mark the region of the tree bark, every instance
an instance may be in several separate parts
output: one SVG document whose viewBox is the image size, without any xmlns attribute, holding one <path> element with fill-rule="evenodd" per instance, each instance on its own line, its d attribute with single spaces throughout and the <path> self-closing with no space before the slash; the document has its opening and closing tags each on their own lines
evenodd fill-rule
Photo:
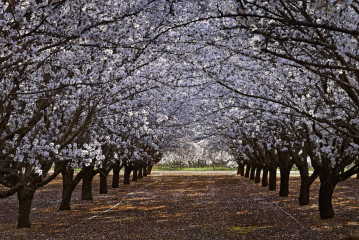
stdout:
<svg viewBox="0 0 359 240">
<path fill-rule="evenodd" d="M 245 172 L 244 174 L 244 164 L 242 163 L 240 163 L 240 175 L 243 176 L 244 176 Z"/>
<path fill-rule="evenodd" d="M 300 205 L 307 205 L 309 204 L 310 196 L 310 187 L 312 183 L 317 177 L 317 175 L 315 171 L 310 178 L 307 165 L 303 165 L 297 164 L 298 167 L 300 172 L 301 181 L 299 198 L 298 200 Z"/>
<path fill-rule="evenodd" d="M 254 166 L 252 166 L 250 174 L 250 179 L 253 180 L 255 179 L 255 173 L 256 167 Z"/>
<path fill-rule="evenodd" d="M 149 165 L 147 168 L 147 174 L 150 175 L 152 170 L 153 165 Z"/>
<path fill-rule="evenodd" d="M 237 174 L 241 174 L 239 175 L 244 176 L 244 164 L 239 162 L 238 165 Z"/>
<path fill-rule="evenodd" d="M 299 204 L 302 205 L 307 205 L 309 204 L 310 194 L 310 188 L 311 184 L 309 183 L 309 179 L 301 179 L 300 191 L 299 198 Z"/>
<path fill-rule="evenodd" d="M 105 173 L 105 169 L 104 171 L 100 171 L 100 184 L 99 193 L 102 194 L 106 194 L 108 193 L 107 182 L 107 175 L 108 175 L 106 171 Z"/>
<path fill-rule="evenodd" d="M 257 167 L 256 169 L 255 182 L 256 183 L 260 183 L 260 179 L 262 168 L 261 167 Z"/>
<path fill-rule="evenodd" d="M 289 192 L 289 178 L 292 165 L 287 167 L 280 167 L 280 189 L 279 196 L 288 196 Z"/>
<path fill-rule="evenodd" d="M 269 181 L 268 190 L 272 191 L 276 190 L 276 182 L 277 168 L 275 167 L 270 167 L 269 172 Z"/>
<path fill-rule="evenodd" d="M 65 210 L 70 210 L 70 207 L 73 190 L 74 190 L 73 185 L 73 177 L 74 171 L 75 170 L 66 168 L 66 169 L 61 172 L 63 181 L 63 187 L 62 198 L 59 209 L 60 211 Z"/>
<path fill-rule="evenodd" d="M 147 166 L 143 167 L 143 175 L 144 177 L 147 176 L 147 169 L 146 168 L 148 167 L 145 167 Z"/>
<path fill-rule="evenodd" d="M 92 172 L 94 167 L 92 166 L 88 167 L 86 167 L 82 181 L 82 191 L 81 200 L 93 200 L 92 193 L 92 186 L 93 174 Z"/>
<path fill-rule="evenodd" d="M 268 186 L 268 168 L 264 167 L 266 168 L 263 168 L 262 181 L 262 186 L 264 187 Z"/>
<path fill-rule="evenodd" d="M 18 219 L 18 223 L 17 228 L 30 228 L 31 226 L 31 206 L 33 198 L 35 191 L 35 189 L 33 189 L 22 187 L 17 192 L 18 199 L 19 205 Z"/>
<path fill-rule="evenodd" d="M 74 170 L 70 168 L 66 167 L 61 171 L 61 172 L 63 179 L 63 184 L 62 201 L 61 201 L 59 210 L 70 210 L 70 206 L 72 194 L 77 185 L 82 179 L 87 169 L 85 168 L 81 169 L 81 171 L 77 173 L 76 177 L 74 179 Z"/>
<path fill-rule="evenodd" d="M 118 188 L 119 186 L 119 178 L 120 180 L 119 176 L 120 170 L 119 163 L 116 163 L 113 167 L 113 171 L 112 186 L 114 188 Z"/>
<path fill-rule="evenodd" d="M 136 168 L 133 169 L 133 174 L 132 181 L 137 181 L 138 179 L 138 169 Z"/>
<path fill-rule="evenodd" d="M 245 177 L 246 178 L 248 178 L 250 174 L 251 165 L 247 164 L 246 168 Z"/>
<path fill-rule="evenodd" d="M 141 166 L 138 170 L 138 177 L 139 179 L 143 178 L 143 171 Z"/>
<path fill-rule="evenodd" d="M 125 167 L 124 172 L 124 184 L 130 184 L 130 176 L 132 169 L 130 166 L 125 166 L 124 169 Z"/>
<path fill-rule="evenodd" d="M 320 180 L 319 199 L 319 210 L 321 219 L 328 219 L 333 217 L 334 216 L 334 212 L 332 204 L 332 197 L 333 193 L 336 183 L 332 178 L 330 173 L 329 170 L 322 170 L 319 175 Z"/>
</svg>

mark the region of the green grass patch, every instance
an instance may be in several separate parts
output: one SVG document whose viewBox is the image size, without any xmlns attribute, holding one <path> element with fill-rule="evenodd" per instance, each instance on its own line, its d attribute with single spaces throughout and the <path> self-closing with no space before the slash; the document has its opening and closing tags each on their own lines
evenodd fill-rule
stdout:
<svg viewBox="0 0 359 240">
<path fill-rule="evenodd" d="M 236 168 L 222 167 L 215 167 L 217 168 L 209 167 L 190 167 L 192 168 L 186 167 L 182 167 L 182 170 L 180 167 L 162 166 L 154 166 L 152 170 L 159 171 L 215 171 L 236 170 Z"/>
</svg>

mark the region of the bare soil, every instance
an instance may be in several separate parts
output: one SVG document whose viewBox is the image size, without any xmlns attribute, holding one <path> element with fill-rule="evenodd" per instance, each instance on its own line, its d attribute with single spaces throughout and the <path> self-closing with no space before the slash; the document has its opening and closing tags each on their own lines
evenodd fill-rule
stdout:
<svg viewBox="0 0 359 240">
<path fill-rule="evenodd" d="M 177 239 L 337 239 L 359 236 L 359 180 L 352 178 L 338 185 L 335 190 L 333 203 L 336 214 L 334 218 L 329 220 L 320 220 L 318 210 L 317 200 L 319 181 L 314 182 L 311 191 L 311 204 L 307 206 L 299 206 L 297 199 L 299 188 L 299 176 L 291 177 L 291 189 L 289 197 L 278 197 L 278 191 L 271 192 L 250 180 L 236 175 L 234 171 L 212 172 L 154 172 L 151 176 L 140 179 L 129 186 L 120 185 L 119 189 L 113 189 L 109 186 L 109 194 L 98 194 L 99 178 L 95 176 L 93 188 L 94 198 L 93 202 L 80 200 L 81 186 L 78 186 L 74 192 L 71 211 L 57 211 L 61 194 L 61 178 L 57 179 L 41 189 L 35 195 L 32 212 L 33 226 L 29 229 L 16 229 L 17 205 L 16 195 L 6 199 L 0 199 L 0 239 Z"/>
</svg>

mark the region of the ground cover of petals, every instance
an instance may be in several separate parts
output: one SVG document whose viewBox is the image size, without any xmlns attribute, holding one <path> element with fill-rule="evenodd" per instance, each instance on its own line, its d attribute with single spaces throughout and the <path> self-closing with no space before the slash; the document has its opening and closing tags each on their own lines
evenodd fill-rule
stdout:
<svg viewBox="0 0 359 240">
<path fill-rule="evenodd" d="M 99 179 L 95 176 L 94 183 L 94 198 L 93 202 L 80 200 L 81 190 L 79 186 L 74 192 L 71 211 L 57 211 L 61 194 L 61 178 L 57 179 L 37 192 L 34 199 L 32 213 L 33 226 L 29 229 L 16 230 L 17 201 L 15 196 L 5 199 L 0 206 L 0 239 L 177 239 L 333 239 L 341 239 L 359 235 L 359 192 L 353 189 L 358 189 L 359 180 L 353 178 L 340 184 L 335 190 L 333 204 L 337 215 L 331 220 L 320 220 L 316 198 L 319 181 L 315 182 L 311 188 L 312 194 L 310 206 L 298 206 L 297 199 L 300 180 L 298 176 L 291 177 L 291 190 L 288 197 L 279 197 L 277 191 L 271 192 L 246 178 L 239 177 L 232 171 L 217 171 L 215 172 L 155 172 L 150 176 L 133 183 L 129 186 L 121 185 L 119 189 L 109 188 L 109 194 L 98 194 Z"/>
</svg>

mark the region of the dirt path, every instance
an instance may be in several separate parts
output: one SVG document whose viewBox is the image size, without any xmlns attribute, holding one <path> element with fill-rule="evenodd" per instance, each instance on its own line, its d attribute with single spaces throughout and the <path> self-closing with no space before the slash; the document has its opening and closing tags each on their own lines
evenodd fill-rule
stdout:
<svg viewBox="0 0 359 240">
<path fill-rule="evenodd" d="M 341 203 L 337 206 L 343 208 L 335 219 L 323 221 L 318 219 L 317 207 L 315 203 L 305 207 L 299 207 L 296 201 L 295 190 L 288 198 L 279 198 L 275 192 L 270 192 L 247 179 L 239 178 L 232 172 L 209 172 L 191 173 L 155 172 L 150 176 L 128 186 L 121 185 L 119 189 L 111 189 L 107 195 L 98 195 L 98 178 L 94 183 L 94 202 L 88 202 L 80 201 L 80 186 L 75 192 L 71 211 L 59 212 L 57 210 L 61 193 L 60 180 L 55 181 L 35 195 L 33 214 L 33 228 L 24 230 L 16 230 L 16 210 L 17 206 L 15 197 L 0 201 L 0 239 L 70 239 L 184 239 L 338 239 L 348 233 L 356 233 L 359 223 L 358 209 L 346 208 Z M 350 187 L 359 185 L 357 180 L 349 179 L 346 186 L 339 186 L 345 191 Z M 353 201 L 350 195 L 342 200 L 338 203 Z M 356 201 L 352 207 L 358 207 L 358 194 L 353 196 Z M 298 178 L 293 178 L 292 185 L 297 184 Z M 317 192 L 313 192 L 314 198 Z"/>
</svg>

